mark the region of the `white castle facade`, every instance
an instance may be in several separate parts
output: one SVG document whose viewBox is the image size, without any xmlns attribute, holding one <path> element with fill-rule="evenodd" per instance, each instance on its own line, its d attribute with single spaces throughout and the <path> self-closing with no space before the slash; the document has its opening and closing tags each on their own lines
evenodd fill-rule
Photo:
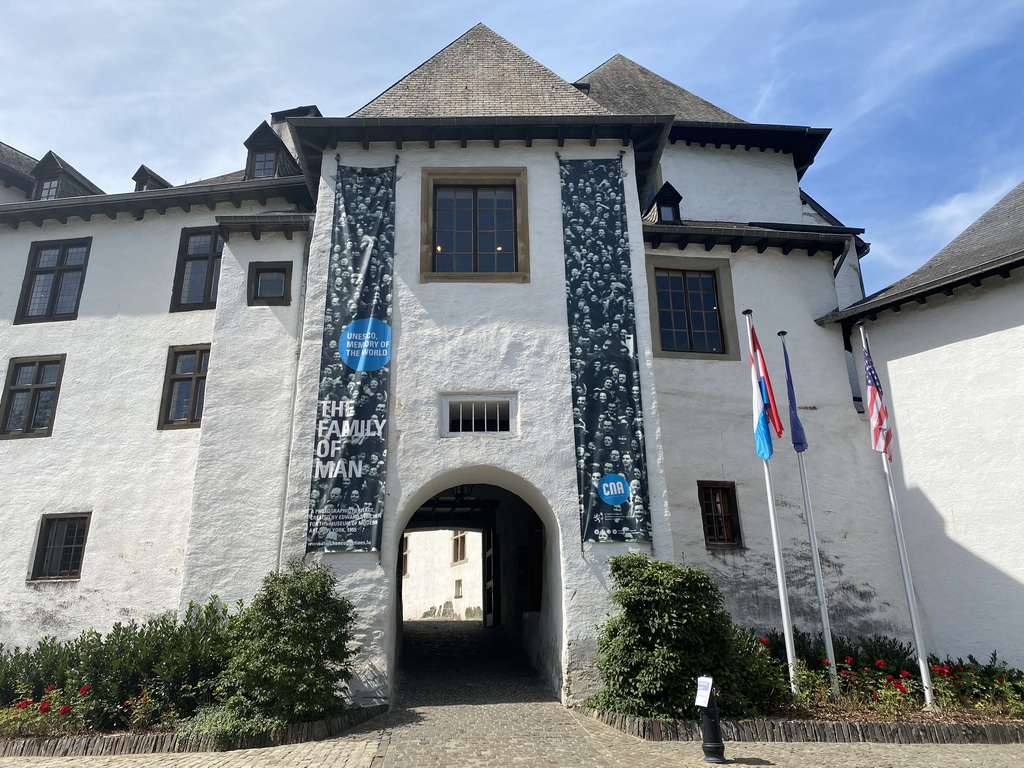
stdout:
<svg viewBox="0 0 1024 768">
<path fill-rule="evenodd" d="M 135 192 L 105 195 L 58 155 L 32 159 L 3 144 L 0 161 L 0 352 L 7 372 L 0 410 L 0 505 L 8 523 L 0 544 L 0 641 L 10 646 L 171 611 L 216 594 L 227 603 L 254 594 L 264 574 L 302 555 L 329 564 L 359 613 L 360 668 L 352 687 L 357 703 L 390 697 L 402 618 L 403 569 L 416 563 L 410 532 L 437 530 L 445 560 L 455 531 L 471 531 L 482 564 L 462 581 L 463 618 L 476 617 L 516 639 L 564 702 L 578 701 L 596 690 L 595 629 L 611 607 L 607 558 L 630 550 L 705 568 L 716 577 L 737 623 L 767 629 L 780 624 L 762 467 L 753 450 L 744 309 L 752 308 L 780 399 L 786 397 L 776 330 L 786 330 L 810 450 L 806 457 L 835 630 L 852 635 L 907 632 L 907 615 L 880 458 L 869 446 L 847 322 L 815 322 L 864 299 L 858 262 L 867 247 L 799 188 L 827 130 L 745 123 L 619 56 L 570 85 L 483 26 L 475 28 L 349 118 L 324 118 L 314 106 L 278 112 L 248 138 L 245 172 L 175 187 L 142 165 Z M 814 631 L 817 613 L 795 455 L 781 441 L 772 462 L 793 611 L 799 626 Z M 988 653 L 989 632 L 967 648 L 928 598 L 924 607 L 932 651 Z M 444 603 L 408 593 L 414 619 Z M 929 539 L 916 546 L 913 519 L 906 523 L 913 556 L 926 558 Z M 1011 661 L 1024 650 L 1008 636 L 998 646 Z"/>
</svg>

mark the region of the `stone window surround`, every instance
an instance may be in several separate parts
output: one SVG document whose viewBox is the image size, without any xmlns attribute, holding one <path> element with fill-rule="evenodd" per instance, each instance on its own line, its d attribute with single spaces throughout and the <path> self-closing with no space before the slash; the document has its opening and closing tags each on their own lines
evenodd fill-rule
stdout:
<svg viewBox="0 0 1024 768">
<path fill-rule="evenodd" d="M 735 361 L 740 360 L 740 347 L 731 276 L 730 260 L 712 257 L 691 257 L 648 252 L 646 259 L 646 272 L 650 310 L 653 355 L 658 358 L 693 360 L 718 360 Z M 661 348 L 655 269 L 710 271 L 715 273 L 718 295 L 718 303 L 724 352 L 698 352 L 665 350 Z"/>
<path fill-rule="evenodd" d="M 528 212 L 527 185 L 526 181 L 527 169 L 523 167 L 440 167 L 422 169 L 420 230 L 421 238 L 420 282 L 503 282 L 522 283 L 529 282 Z M 434 187 L 453 185 L 498 186 L 515 186 L 515 212 L 517 271 L 503 273 L 469 272 L 434 272 L 434 244 L 433 239 L 434 205 Z"/>
</svg>

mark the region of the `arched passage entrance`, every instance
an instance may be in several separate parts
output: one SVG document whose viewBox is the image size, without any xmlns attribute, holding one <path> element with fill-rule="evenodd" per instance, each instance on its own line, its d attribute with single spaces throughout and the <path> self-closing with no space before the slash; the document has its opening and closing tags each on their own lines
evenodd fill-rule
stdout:
<svg viewBox="0 0 1024 768">
<path fill-rule="evenodd" d="M 426 538 L 406 535 L 430 531 L 479 532 L 480 540 L 478 595 L 462 595 L 468 606 L 476 597 L 481 612 L 470 617 L 488 630 L 504 635 L 505 646 L 522 650 L 553 692 L 560 692 L 562 631 L 560 595 L 558 532 L 550 511 L 541 504 L 531 505 L 521 495 L 495 483 L 462 483 L 448 486 L 415 504 L 399 537 L 396 575 L 398 608 L 397 652 L 400 660 L 403 619 L 424 619 L 424 615 L 403 616 L 401 610 L 404 584 L 410 579 L 424 576 L 402 568 L 412 562 L 429 563 L 442 596 L 451 595 L 451 565 L 458 562 L 459 534 L 450 537 L 452 549 L 444 549 L 448 537 L 440 536 L 441 549 L 430 558 L 415 558 L 409 543 Z M 459 654 L 459 648 L 446 648 L 446 654 Z"/>
</svg>

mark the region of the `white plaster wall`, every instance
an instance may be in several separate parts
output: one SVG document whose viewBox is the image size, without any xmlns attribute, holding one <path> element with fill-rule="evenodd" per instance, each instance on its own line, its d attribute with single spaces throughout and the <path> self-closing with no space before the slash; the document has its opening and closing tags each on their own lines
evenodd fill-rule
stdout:
<svg viewBox="0 0 1024 768">
<path fill-rule="evenodd" d="M 300 233 L 289 240 L 281 233 L 264 233 L 258 242 L 246 234 L 234 234 L 224 248 L 217 309 L 212 335 L 210 367 L 188 531 L 188 540 L 180 608 L 214 593 L 227 603 L 252 596 L 258 589 L 264 575 L 278 567 L 281 530 L 291 434 L 303 282 L 305 237 Z M 255 261 L 292 261 L 291 304 L 286 306 L 247 306 L 248 265 Z"/>
<path fill-rule="evenodd" d="M 895 435 L 893 469 L 914 583 L 918 596 L 928 652 L 964 656 L 969 653 L 984 661 L 993 650 L 1013 666 L 1024 666 L 1024 561 L 1022 457 L 1024 453 L 1024 377 L 1020 374 L 1024 352 L 1024 327 L 1020 323 L 1024 294 L 1024 277 L 1016 273 L 1008 280 L 990 278 L 979 288 L 959 287 L 952 297 L 932 296 L 924 306 L 906 305 L 900 313 L 885 312 L 868 326 L 874 361 L 883 382 Z"/>
<path fill-rule="evenodd" d="M 792 155 L 771 150 L 736 148 L 690 145 L 679 142 L 666 146 L 660 162 L 664 181 L 671 183 L 681 196 L 680 211 L 683 221 L 752 222 L 756 221 L 802 223 L 798 182 Z"/>
<path fill-rule="evenodd" d="M 163 217 L 151 212 L 140 222 L 125 214 L 113 221 L 102 215 L 87 223 L 75 218 L 65 225 L 49 223 L 42 229 L 25 225 L 0 237 L 0 358 L 5 374 L 11 357 L 66 353 L 67 357 L 51 437 L 0 440 L 0 510 L 7 523 L 0 542 L 0 641 L 9 644 L 32 644 L 44 633 L 68 638 L 91 626 L 104 631 L 117 621 L 150 616 L 177 609 L 200 429 L 157 430 L 157 424 L 169 346 L 210 342 L 213 338 L 215 310 L 168 313 L 181 228 L 213 225 L 216 212 L 195 208 L 189 216 L 174 208 Z M 78 318 L 73 321 L 12 325 L 32 241 L 93 237 Z M 93 512 L 80 581 L 27 582 L 42 513 Z M 207 395 L 213 398 L 218 386 L 217 353 L 215 345 Z"/>
<path fill-rule="evenodd" d="M 409 533 L 408 574 L 402 579 L 402 611 L 405 620 L 453 618 L 459 620 L 479 620 L 482 615 L 482 534 L 472 531 L 466 532 L 466 562 L 452 563 L 452 530 L 414 531 Z M 456 597 L 455 580 L 462 580 L 462 597 Z M 446 603 L 450 605 L 453 616 L 444 615 Z"/>
<path fill-rule="evenodd" d="M 784 257 L 777 248 L 759 254 L 745 247 L 735 254 L 720 246 L 707 253 L 700 247 L 678 251 L 674 246 L 658 251 L 659 256 L 730 259 L 741 360 L 688 360 L 657 358 L 655 369 L 677 560 L 709 570 L 723 589 L 727 607 L 739 625 L 766 629 L 781 626 L 762 462 L 753 449 L 750 378 L 743 309 L 751 308 L 787 434 L 776 442 L 771 464 L 793 615 L 800 628 L 816 632 L 819 624 L 797 461 L 790 442 L 785 372 L 777 331 L 786 330 L 801 418 L 811 444 L 804 457 L 835 630 L 855 634 L 901 631 L 906 623 L 906 606 L 892 539 L 884 477 L 876 455 L 868 449 L 868 423 L 853 407 L 846 369 L 842 337 L 838 327 L 819 328 L 813 319 L 835 307 L 830 260 L 825 254 L 810 258 L 801 250 Z M 744 549 L 708 549 L 705 544 L 696 482 L 735 482 Z"/>
<path fill-rule="evenodd" d="M 590 545 L 581 552 L 571 412 L 559 177 L 555 142 L 536 142 L 532 148 L 471 143 L 469 147 L 408 145 L 398 154 L 393 375 L 388 477 L 382 553 L 324 555 L 339 575 L 344 593 L 372 608 L 360 613 L 361 669 L 352 684 L 357 702 L 388 697 L 393 683 L 396 585 L 394 581 L 401 533 L 419 503 L 456 483 L 492 483 L 516 493 L 540 515 L 555 557 L 546 558 L 543 628 L 535 646 L 544 650 L 536 662 L 568 701 L 592 692 L 597 681 L 592 664 L 596 626 L 610 606 L 606 558 L 629 548 L 625 545 Z M 529 283 L 419 283 L 421 168 L 458 166 L 527 167 L 531 274 Z M 310 257 L 310 277 L 301 366 L 285 545 L 301 554 L 312 451 L 312 431 L 323 317 L 325 259 L 330 239 L 331 185 L 321 182 L 319 210 Z M 512 439 L 440 438 L 438 413 L 441 392 L 517 392 L 519 399 L 518 435 Z M 394 163 L 395 148 L 363 149 L 338 147 L 343 164 L 382 166 Z M 622 146 L 603 141 L 595 148 L 568 145 L 560 150 L 563 157 L 615 157 Z M 656 537 L 668 535 L 663 490 L 654 487 Z M 633 249 L 635 292 L 646 301 L 641 247 L 637 239 Z M 645 403 L 653 403 L 651 370 L 642 368 Z M 629 216 L 634 239 L 640 234 L 637 205 Z M 640 322 L 641 345 L 649 345 L 649 331 Z M 648 415 L 648 432 L 657 436 L 657 419 Z M 624 182 L 632 197 L 636 183 L 631 172 Z M 325 175 L 334 174 L 334 162 L 324 163 Z"/>
<path fill-rule="evenodd" d="M 27 194 L 19 188 L 14 186 L 10 186 L 0 185 L 0 204 L 21 202 L 25 202 L 28 198 Z"/>
</svg>

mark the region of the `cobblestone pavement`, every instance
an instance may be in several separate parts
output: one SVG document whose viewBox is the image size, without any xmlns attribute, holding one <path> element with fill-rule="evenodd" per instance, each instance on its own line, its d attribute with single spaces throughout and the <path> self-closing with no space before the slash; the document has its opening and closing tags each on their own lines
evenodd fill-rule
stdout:
<svg viewBox="0 0 1024 768">
<path fill-rule="evenodd" d="M 59 758 L 0 758 L 0 767 L 53 768 L 344 768 L 479 768 L 483 767 L 616 768 L 680 768 L 706 765 L 698 742 L 647 743 L 562 708 L 519 655 L 509 653 L 500 634 L 464 623 L 417 622 L 406 625 L 404 656 L 399 675 L 399 696 L 391 712 L 368 722 L 341 737 L 319 742 L 229 753 Z M 962 767 L 1017 768 L 1024 765 L 1024 745 L 763 744 L 726 742 L 726 758 L 734 765 L 822 768 L 958 768 Z"/>
</svg>

